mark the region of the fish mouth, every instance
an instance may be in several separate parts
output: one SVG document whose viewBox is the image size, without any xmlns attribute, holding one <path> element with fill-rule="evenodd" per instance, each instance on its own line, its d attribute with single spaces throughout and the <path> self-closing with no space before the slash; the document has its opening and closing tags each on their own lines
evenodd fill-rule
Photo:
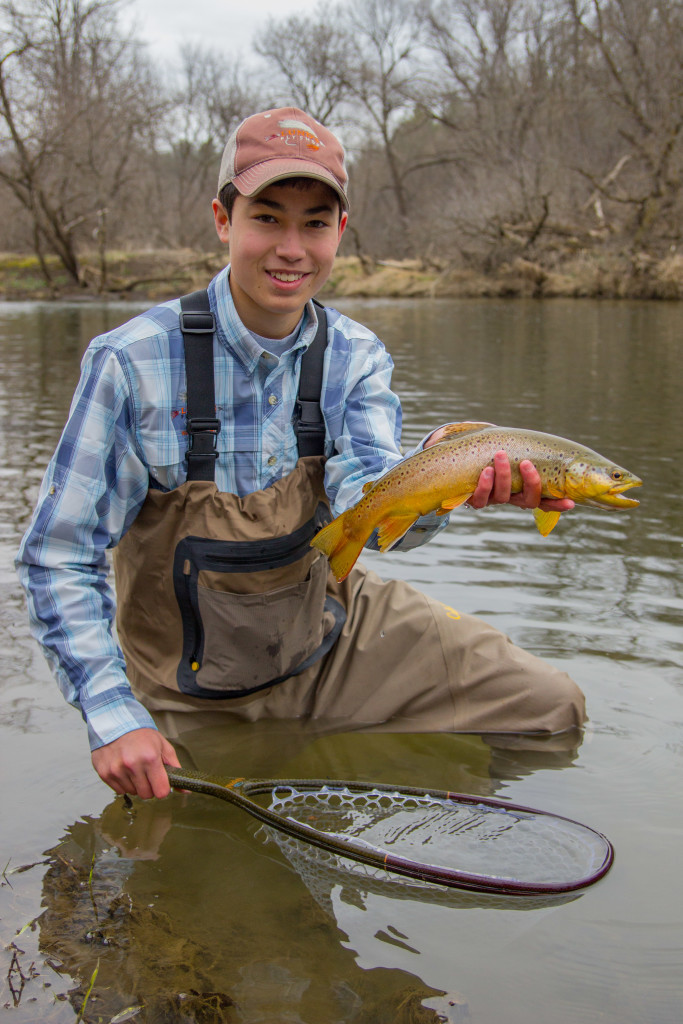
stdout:
<svg viewBox="0 0 683 1024">
<path fill-rule="evenodd" d="M 638 506 L 641 503 L 635 499 L 622 497 L 619 493 L 613 494 L 611 492 L 603 497 L 603 502 L 608 504 L 613 507 L 626 508 L 630 508 Z"/>
<path fill-rule="evenodd" d="M 624 508 L 632 508 L 637 506 L 641 503 L 633 498 L 628 498 L 623 496 L 623 492 L 635 487 L 642 486 L 642 481 L 638 478 L 630 478 L 632 479 L 614 485 L 595 498 L 594 502 L 589 500 L 583 502 L 586 504 L 595 504 L 596 507 L 607 505 L 611 507 Z"/>
</svg>

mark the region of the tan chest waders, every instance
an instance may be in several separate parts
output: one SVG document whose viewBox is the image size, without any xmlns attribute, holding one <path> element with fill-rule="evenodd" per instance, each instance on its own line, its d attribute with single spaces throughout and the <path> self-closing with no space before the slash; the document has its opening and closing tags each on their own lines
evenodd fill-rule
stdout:
<svg viewBox="0 0 683 1024">
<path fill-rule="evenodd" d="M 214 480 L 218 430 L 213 383 L 213 318 L 204 292 L 182 302 L 188 385 L 188 482 L 167 493 L 151 489 L 140 513 L 115 551 L 119 635 L 133 692 L 170 739 L 205 717 L 226 714 L 245 720 L 294 718 L 343 723 L 345 727 L 377 726 L 397 731 L 501 733 L 520 732 L 554 733 L 581 725 L 585 717 L 583 695 L 569 676 L 518 647 L 489 624 L 425 596 L 401 580 L 384 581 L 358 563 L 341 585 L 330 576 L 326 559 L 310 546 L 310 539 L 330 514 L 324 490 L 324 426 L 319 401 L 326 333 L 324 312 L 319 309 L 317 337 L 303 358 L 295 423 L 300 457 L 293 471 L 266 489 L 243 496 L 218 492 Z"/>
<path fill-rule="evenodd" d="M 294 424 L 300 456 L 294 471 L 270 488 L 242 497 L 217 491 L 214 481 L 220 423 L 216 416 L 213 363 L 214 318 L 206 291 L 183 297 L 181 318 L 187 377 L 187 483 L 169 492 L 150 490 L 142 511 L 115 551 L 118 606 L 117 627 L 131 682 L 138 695 L 161 686 L 204 701 L 244 697 L 298 675 L 320 660 L 336 641 L 346 618 L 344 607 L 327 592 L 328 562 L 309 545 L 313 535 L 331 518 L 323 487 L 324 425 L 319 402 L 327 328 L 325 309 L 318 307 L 318 330 L 302 361 Z"/>
</svg>

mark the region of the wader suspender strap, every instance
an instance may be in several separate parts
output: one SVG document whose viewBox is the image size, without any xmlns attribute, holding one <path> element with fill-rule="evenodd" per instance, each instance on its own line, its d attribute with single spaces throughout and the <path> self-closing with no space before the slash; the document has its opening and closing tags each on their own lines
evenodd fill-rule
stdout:
<svg viewBox="0 0 683 1024">
<path fill-rule="evenodd" d="M 215 461 L 218 456 L 216 448 L 217 436 L 220 430 L 220 421 L 216 418 L 213 355 L 213 339 L 215 331 L 215 320 L 210 308 L 207 290 L 201 290 L 181 298 L 180 328 L 183 334 L 187 382 L 187 420 L 188 446 L 186 457 L 188 465 L 187 479 L 193 481 L 213 481 L 215 477 Z"/>
<path fill-rule="evenodd" d="M 215 331 L 215 320 L 210 308 L 207 290 L 201 290 L 181 298 L 180 328 L 183 334 L 187 381 L 187 430 L 189 442 L 186 454 L 188 464 L 187 481 L 213 481 L 215 477 L 216 441 L 221 422 L 216 418 L 213 358 L 213 338 Z M 300 457 L 324 454 L 325 428 L 320 403 L 324 354 L 327 342 L 327 320 L 324 308 L 315 302 L 318 321 L 316 335 L 301 359 L 299 391 L 295 411 L 294 427 Z"/>
<path fill-rule="evenodd" d="M 320 402 L 322 384 L 324 355 L 327 342 L 327 317 L 323 306 L 314 301 L 318 322 L 316 335 L 301 359 L 300 377 L 297 402 L 295 408 L 294 430 L 297 437 L 299 457 L 324 454 L 325 427 Z"/>
</svg>

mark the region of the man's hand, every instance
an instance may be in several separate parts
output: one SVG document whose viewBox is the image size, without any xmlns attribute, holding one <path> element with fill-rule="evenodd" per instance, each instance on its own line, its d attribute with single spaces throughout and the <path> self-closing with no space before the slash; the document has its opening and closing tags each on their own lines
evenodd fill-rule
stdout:
<svg viewBox="0 0 683 1024">
<path fill-rule="evenodd" d="M 528 460 L 521 461 L 519 467 L 524 487 L 521 492 L 511 493 L 511 470 L 509 460 L 505 451 L 499 451 L 494 455 L 494 467 L 487 467 L 482 471 L 476 489 L 467 502 L 469 506 L 479 509 L 488 505 L 509 503 L 522 508 L 533 509 L 539 507 L 543 510 L 563 512 L 572 509 L 575 503 L 570 499 L 541 499 L 542 484 L 540 476 L 532 462 Z"/>
<path fill-rule="evenodd" d="M 119 795 L 126 793 L 146 799 L 153 797 L 162 798 L 169 794 L 170 786 L 164 766 L 181 767 L 172 745 L 156 729 L 142 728 L 128 733 L 116 740 L 92 752 L 92 763 L 101 779 Z"/>
</svg>

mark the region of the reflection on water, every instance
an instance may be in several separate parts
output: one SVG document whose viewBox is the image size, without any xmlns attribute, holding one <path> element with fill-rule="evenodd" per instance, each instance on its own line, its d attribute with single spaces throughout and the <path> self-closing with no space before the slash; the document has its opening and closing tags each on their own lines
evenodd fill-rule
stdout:
<svg viewBox="0 0 683 1024">
<path fill-rule="evenodd" d="M 46 909 L 40 920 L 40 950 L 80 983 L 68 996 L 78 1010 L 95 966 L 99 962 L 96 1011 L 105 1018 L 138 1001 L 145 1004 L 147 1021 L 326 1021 L 425 1020 L 422 999 L 443 994 L 444 989 L 392 969 L 394 950 L 420 955 L 400 926 L 407 908 L 484 914 L 526 911 L 538 914 L 575 898 L 508 898 L 432 888 L 422 890 L 327 870 L 313 849 L 284 850 L 244 813 L 198 794 L 174 795 L 161 806 L 137 801 L 127 810 L 121 799 L 112 800 L 98 817 L 72 824 L 58 846 L 49 851 L 41 898 Z M 489 775 L 490 750 L 478 737 L 424 736 L 308 730 L 301 722 L 264 722 L 192 730 L 179 738 L 183 763 L 257 765 L 281 777 L 363 775 L 378 781 L 413 774 L 415 782 L 448 778 L 453 786 L 484 795 L 496 788 Z M 348 911 L 364 915 L 376 900 L 389 920 L 379 940 L 384 957 L 369 974 L 355 965 L 352 951 L 337 930 Z M 508 935 L 524 928 L 523 913 L 503 929 Z M 310 970 L 313 950 L 321 970 Z"/>
<path fill-rule="evenodd" d="M 455 512 L 450 528 L 419 552 L 363 558 L 385 576 L 401 576 L 453 607 L 480 614 L 527 647 L 567 669 L 586 691 L 590 722 L 587 734 L 529 743 L 527 738 L 424 736 L 391 731 L 346 733 L 340 723 L 312 730 L 303 723 L 259 723 L 230 730 L 202 722 L 176 740 L 183 762 L 216 774 L 359 779 L 499 796 L 578 819 L 604 832 L 616 846 L 616 863 L 605 879 L 577 899 L 523 907 L 469 894 L 419 895 L 315 872 L 305 857 L 291 858 L 244 813 L 198 794 L 174 795 L 162 804 L 122 805 L 92 776 L 79 717 L 63 706 L 29 635 L 11 561 L 69 405 L 81 353 L 92 335 L 126 318 L 133 308 L 90 306 L 0 306 L 0 409 L 3 419 L 0 502 L 0 684 L 3 832 L 0 868 L 0 905 L 5 951 L 0 1019 L 69 1022 L 77 1017 L 98 967 L 82 1020 L 293 1022 L 471 1021 L 475 1024 L 594 1024 L 666 1024 L 683 1018 L 683 911 L 679 896 L 680 771 L 683 761 L 683 583 L 679 469 L 683 447 L 682 352 L 678 305 L 594 302 L 348 302 L 342 308 L 381 333 L 396 360 L 395 385 L 404 398 L 404 441 L 408 447 L 439 422 L 474 418 L 556 432 L 596 449 L 643 477 L 640 508 L 619 514 L 583 508 L 565 516 L 547 540 L 537 535 L 531 516 L 513 508 Z"/>
</svg>

